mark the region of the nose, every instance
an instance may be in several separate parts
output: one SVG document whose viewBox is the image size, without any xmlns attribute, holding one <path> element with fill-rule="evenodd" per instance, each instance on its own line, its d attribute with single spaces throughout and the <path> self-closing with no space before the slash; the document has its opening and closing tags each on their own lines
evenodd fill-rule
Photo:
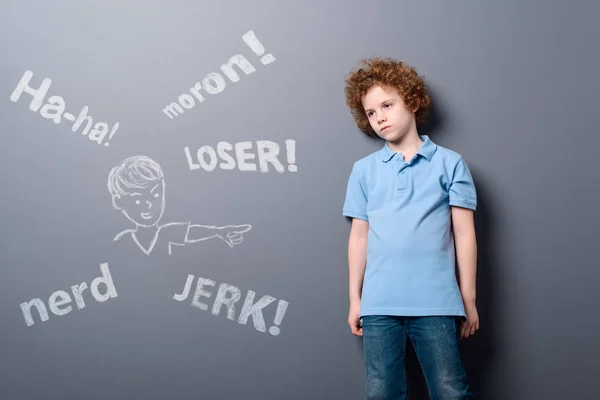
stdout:
<svg viewBox="0 0 600 400">
<path fill-rule="evenodd" d="M 386 120 L 385 116 L 383 112 L 381 112 L 377 114 L 377 119 L 378 123 L 381 123 L 385 121 Z"/>
<path fill-rule="evenodd" d="M 147 200 L 145 201 L 148 206 L 148 210 L 149 209 L 152 207 L 152 203 L 149 201 Z"/>
</svg>

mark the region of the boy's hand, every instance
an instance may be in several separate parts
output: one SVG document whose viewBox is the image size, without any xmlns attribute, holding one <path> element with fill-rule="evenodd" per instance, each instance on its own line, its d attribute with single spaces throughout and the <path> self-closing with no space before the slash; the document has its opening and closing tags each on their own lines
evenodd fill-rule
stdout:
<svg viewBox="0 0 600 400">
<path fill-rule="evenodd" d="M 352 333 L 357 336 L 362 336 L 362 328 L 360 325 L 360 303 L 351 302 L 350 307 L 348 318 L 348 322 L 350 326 Z"/>
<path fill-rule="evenodd" d="M 465 308 L 467 316 L 467 321 L 461 321 L 460 332 L 460 339 L 466 338 L 474 334 L 479 328 L 479 319 L 477 309 L 475 303 L 470 303 L 472 304 L 467 304 Z"/>
<path fill-rule="evenodd" d="M 243 240 L 242 233 L 246 232 L 252 228 L 249 224 L 244 224 L 242 225 L 228 225 L 220 227 L 219 230 L 218 237 L 227 243 L 231 247 L 242 242 Z"/>
</svg>

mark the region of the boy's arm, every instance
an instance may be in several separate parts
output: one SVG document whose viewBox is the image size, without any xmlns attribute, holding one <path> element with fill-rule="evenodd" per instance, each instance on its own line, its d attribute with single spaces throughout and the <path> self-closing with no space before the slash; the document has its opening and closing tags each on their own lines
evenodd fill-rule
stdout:
<svg viewBox="0 0 600 400">
<path fill-rule="evenodd" d="M 455 206 L 451 206 L 452 223 L 459 274 L 459 284 L 463 300 L 466 306 L 474 306 L 476 298 L 476 279 L 477 257 L 477 247 L 474 220 L 474 214 L 473 210 Z"/>
<path fill-rule="evenodd" d="M 251 229 L 250 224 L 217 226 L 206 225 L 190 224 L 187 231 L 186 240 L 187 243 L 193 243 L 217 237 L 223 240 L 231 246 L 240 243 L 242 238 L 242 233 L 244 233 Z"/>
<path fill-rule="evenodd" d="M 368 215 L 368 185 L 364 178 L 364 175 L 360 163 L 354 163 L 347 185 L 346 195 L 343 207 L 343 215 L 352 218 L 352 222 L 348 245 L 349 283 L 349 291 L 350 307 L 348 316 L 348 320 L 352 333 L 358 336 L 362 336 L 362 328 L 360 325 L 360 311 L 363 281 L 366 267 L 367 255 L 367 241 L 369 228 Z"/>
<path fill-rule="evenodd" d="M 368 221 L 356 218 L 353 218 L 348 247 L 349 277 L 349 293 L 350 301 L 360 303 L 364 274 L 366 267 L 366 259 L 367 241 L 369 225 Z"/>
<path fill-rule="evenodd" d="M 368 221 L 357 218 L 353 218 L 348 247 L 349 279 L 349 294 L 350 306 L 348 318 L 348 322 L 354 335 L 362 336 L 362 329 L 359 323 L 360 308 L 362 288 L 366 264 L 367 241 L 369 226 Z"/>
<path fill-rule="evenodd" d="M 186 242 L 191 243 L 209 239 L 216 237 L 218 232 L 221 228 L 214 226 L 193 224 L 189 224 L 186 237 Z"/>
</svg>

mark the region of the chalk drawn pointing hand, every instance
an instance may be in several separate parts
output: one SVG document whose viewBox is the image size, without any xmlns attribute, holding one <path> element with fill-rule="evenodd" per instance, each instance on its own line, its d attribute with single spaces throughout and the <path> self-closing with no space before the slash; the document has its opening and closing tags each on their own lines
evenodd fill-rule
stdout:
<svg viewBox="0 0 600 400">
<path fill-rule="evenodd" d="M 217 233 L 218 237 L 223 240 L 231 247 L 237 244 L 242 243 L 243 239 L 242 234 L 250 230 L 252 225 L 246 224 L 240 225 L 228 225 L 221 227 L 221 231 Z"/>
</svg>

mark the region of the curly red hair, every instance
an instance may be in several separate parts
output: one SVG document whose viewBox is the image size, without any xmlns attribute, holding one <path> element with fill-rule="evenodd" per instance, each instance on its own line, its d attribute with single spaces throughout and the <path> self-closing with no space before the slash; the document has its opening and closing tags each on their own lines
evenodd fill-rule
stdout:
<svg viewBox="0 0 600 400">
<path fill-rule="evenodd" d="M 406 106 L 411 110 L 415 110 L 415 121 L 418 126 L 425 122 L 431 105 L 431 99 L 429 95 L 423 78 L 419 76 L 415 68 L 403 62 L 390 58 L 373 57 L 361 61 L 362 65 L 352 71 L 346 80 L 345 92 L 346 102 L 359 129 L 367 135 L 373 137 L 377 136 L 370 125 L 362 104 L 362 98 L 371 87 L 378 85 L 385 90 L 389 87 L 395 88 L 403 99 Z"/>
</svg>

